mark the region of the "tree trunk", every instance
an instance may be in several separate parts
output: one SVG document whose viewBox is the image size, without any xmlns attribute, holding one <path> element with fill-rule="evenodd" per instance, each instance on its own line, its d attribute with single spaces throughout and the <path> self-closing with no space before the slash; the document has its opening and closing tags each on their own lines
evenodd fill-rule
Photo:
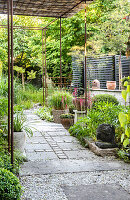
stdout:
<svg viewBox="0 0 130 200">
<path fill-rule="evenodd" d="M 24 74 L 22 72 L 22 82 L 23 90 L 25 90 L 25 86 L 24 79 Z"/>
</svg>

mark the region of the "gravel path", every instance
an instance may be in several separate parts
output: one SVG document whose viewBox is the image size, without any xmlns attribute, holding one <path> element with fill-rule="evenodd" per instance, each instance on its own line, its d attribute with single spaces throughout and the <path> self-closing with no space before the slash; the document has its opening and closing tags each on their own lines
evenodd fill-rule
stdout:
<svg viewBox="0 0 130 200">
<path fill-rule="evenodd" d="M 26 154 L 28 161 L 21 166 L 20 175 L 20 180 L 24 190 L 24 192 L 21 199 L 26 200 L 70 200 L 74 199 L 77 200 L 81 200 L 78 196 L 74 198 L 74 194 L 68 194 L 65 192 L 70 190 L 65 187 L 76 190 L 76 186 L 81 187 L 81 193 L 82 191 L 82 185 L 87 187 L 88 186 L 97 184 L 99 186 L 105 185 L 113 187 L 118 185 L 121 188 L 126 192 L 126 200 L 130 198 L 130 165 L 118 160 L 113 157 L 107 157 L 103 158 L 95 155 L 87 149 L 81 146 L 77 139 L 69 135 L 69 133 L 64 129 L 62 125 L 46 122 L 41 120 L 35 115 L 33 111 L 26 111 L 25 113 L 28 119 L 28 124 L 35 127 L 33 137 L 27 139 L 26 150 Z M 81 199 L 84 200 L 92 200 L 88 196 Z M 104 197 L 103 200 L 108 199 Z M 119 192 L 117 188 L 117 193 Z"/>
</svg>

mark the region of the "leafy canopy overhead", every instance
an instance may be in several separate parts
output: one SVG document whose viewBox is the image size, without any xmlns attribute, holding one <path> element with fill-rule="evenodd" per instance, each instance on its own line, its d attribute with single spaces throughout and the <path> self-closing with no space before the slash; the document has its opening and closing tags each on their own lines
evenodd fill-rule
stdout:
<svg viewBox="0 0 130 200">
<path fill-rule="evenodd" d="M 126 43 L 128 42 L 129 32 L 129 21 L 122 19 L 129 15 L 129 11 L 128 0 L 96 0 L 91 4 L 87 6 L 87 55 L 112 54 L 119 54 L 120 50 L 124 56 L 126 51 Z M 23 67 L 25 60 L 21 58 L 21 62 L 20 60 L 20 56 L 24 55 L 28 61 L 29 65 L 25 70 L 31 72 L 31 70 L 38 71 L 42 74 L 42 32 L 40 31 L 14 29 L 14 60 L 18 60 L 20 61 L 15 64 L 19 67 Z M 70 54 L 71 48 L 75 46 L 84 47 L 85 17 L 84 10 L 72 17 L 67 19 L 62 19 L 62 76 L 68 77 L 71 73 L 72 67 L 72 59 Z M 46 31 L 47 39 L 47 69 L 49 76 L 54 77 L 59 76 L 60 72 L 60 22 L 61 21 L 57 20 L 48 27 L 50 28 Z M 19 16 L 14 16 L 14 25 L 29 26 L 36 26 L 43 27 L 54 19 L 48 18 L 29 17 Z M 7 69 L 7 29 L 0 29 L 0 59 L 3 63 L 3 66 L 5 73 Z M 6 24 L 6 19 L 0 17 L 0 24 Z"/>
</svg>

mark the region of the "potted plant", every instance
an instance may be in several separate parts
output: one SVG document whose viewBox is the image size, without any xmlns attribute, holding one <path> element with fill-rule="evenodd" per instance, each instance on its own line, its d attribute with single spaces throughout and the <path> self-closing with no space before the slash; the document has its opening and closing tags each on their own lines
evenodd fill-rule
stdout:
<svg viewBox="0 0 130 200">
<path fill-rule="evenodd" d="M 25 154 L 25 148 L 26 139 L 25 137 L 27 132 L 28 135 L 32 135 L 33 133 L 30 127 L 27 126 L 26 122 L 26 118 L 21 110 L 20 112 L 17 111 L 14 116 L 14 147 L 15 149 L 20 151 L 20 154 L 21 152 L 24 156 Z"/>
<path fill-rule="evenodd" d="M 74 114 L 68 113 L 69 114 L 64 114 L 60 115 L 61 123 L 64 127 L 65 129 L 69 129 L 71 125 L 72 126 L 74 123 Z"/>
<path fill-rule="evenodd" d="M 61 91 L 58 91 L 54 92 L 49 98 L 48 96 L 48 101 L 49 107 L 50 105 L 53 109 L 52 112 L 55 124 L 56 123 L 61 123 L 60 116 L 62 114 L 68 113 L 69 109 L 68 111 L 68 107 L 72 104 L 72 98 L 73 98 L 71 94 L 69 92 Z"/>
</svg>

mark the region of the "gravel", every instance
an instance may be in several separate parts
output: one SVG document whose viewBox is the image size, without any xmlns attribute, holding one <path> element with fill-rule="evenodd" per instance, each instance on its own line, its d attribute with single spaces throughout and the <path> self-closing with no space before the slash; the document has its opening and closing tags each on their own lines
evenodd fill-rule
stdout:
<svg viewBox="0 0 130 200">
<path fill-rule="evenodd" d="M 24 192 L 22 199 L 25 200 L 67 200 L 67 198 L 64 193 L 62 186 L 76 186 L 80 185 L 101 184 L 109 184 L 109 185 L 113 184 L 117 184 L 121 186 L 123 188 L 129 193 L 130 193 L 130 171 L 128 168 L 127 170 L 123 170 L 96 172 L 92 172 L 72 173 L 62 174 L 42 175 L 21 177 L 21 182 L 24 187 L 23 186 Z"/>
</svg>

